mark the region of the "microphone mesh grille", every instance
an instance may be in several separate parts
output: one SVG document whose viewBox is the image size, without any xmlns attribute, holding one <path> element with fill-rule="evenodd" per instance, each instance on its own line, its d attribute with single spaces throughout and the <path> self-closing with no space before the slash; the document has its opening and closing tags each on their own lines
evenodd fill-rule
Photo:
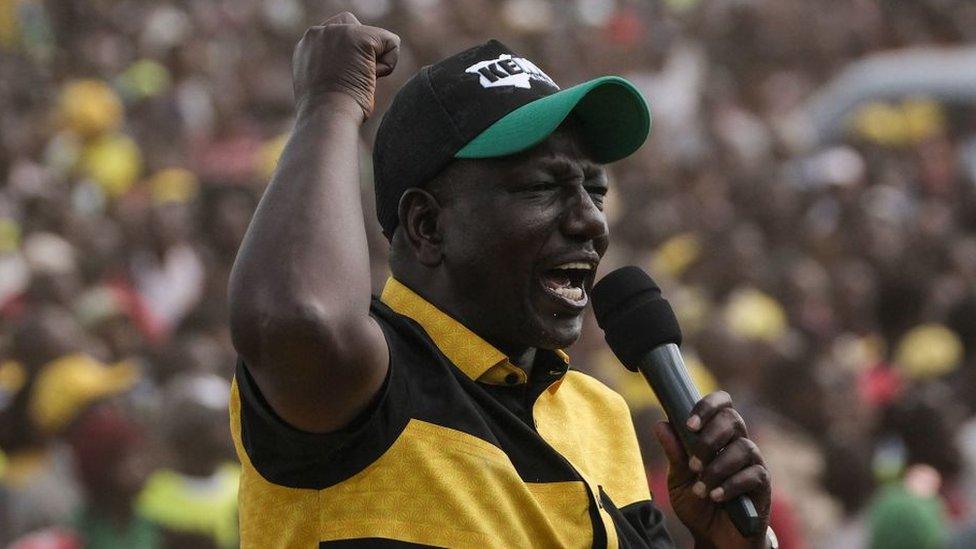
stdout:
<svg viewBox="0 0 976 549">
<path fill-rule="evenodd" d="M 636 363 L 648 351 L 666 343 L 681 344 L 682 336 L 675 315 L 669 303 L 663 297 L 657 284 L 641 268 L 630 266 L 618 269 L 608 274 L 595 285 L 592 292 L 594 312 L 599 326 L 604 330 L 607 343 L 622 362 L 630 369 L 636 371 Z"/>
</svg>

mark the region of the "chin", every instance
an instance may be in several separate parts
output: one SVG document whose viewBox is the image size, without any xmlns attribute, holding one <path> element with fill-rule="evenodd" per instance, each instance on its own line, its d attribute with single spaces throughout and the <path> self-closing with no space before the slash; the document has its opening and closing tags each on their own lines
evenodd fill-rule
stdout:
<svg viewBox="0 0 976 549">
<path fill-rule="evenodd" d="M 537 318 L 538 329 L 534 331 L 540 335 L 537 342 L 531 343 L 533 347 L 552 350 L 559 349 L 564 349 L 575 343 L 581 337 L 583 320 L 581 315 L 575 317 L 553 318 Z"/>
<path fill-rule="evenodd" d="M 553 350 L 558 349 L 564 349 L 572 345 L 581 337 L 583 325 L 584 311 L 580 309 L 568 308 L 555 302 L 543 291 L 531 293 L 529 299 L 524 302 L 522 309 L 522 317 L 524 321 L 518 335 L 523 345 L 536 348 Z"/>
</svg>

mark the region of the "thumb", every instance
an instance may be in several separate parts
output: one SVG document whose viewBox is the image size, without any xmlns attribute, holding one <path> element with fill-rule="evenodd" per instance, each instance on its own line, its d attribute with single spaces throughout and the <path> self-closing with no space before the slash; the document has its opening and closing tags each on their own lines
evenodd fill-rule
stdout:
<svg viewBox="0 0 976 549">
<path fill-rule="evenodd" d="M 377 29 L 380 42 L 380 47 L 376 52 L 376 57 L 377 77 L 383 77 L 389 75 L 397 65 L 400 41 L 399 36 L 383 29 Z"/>
<path fill-rule="evenodd" d="M 670 423 L 666 421 L 659 421 L 654 428 L 654 433 L 662 447 L 670 465 L 670 470 L 669 475 L 674 484 L 683 484 L 692 480 L 695 476 L 688 464 L 688 456 L 680 442 L 676 433 Z"/>
</svg>

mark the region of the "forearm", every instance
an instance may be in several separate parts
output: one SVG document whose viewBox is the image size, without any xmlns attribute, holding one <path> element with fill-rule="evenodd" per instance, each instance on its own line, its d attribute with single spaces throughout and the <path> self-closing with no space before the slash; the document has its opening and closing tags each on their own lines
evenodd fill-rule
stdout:
<svg viewBox="0 0 976 549">
<path fill-rule="evenodd" d="M 282 154 L 276 171 L 258 206 L 241 245 L 231 276 L 230 295 L 232 322 L 236 311 L 246 318 L 306 317 L 313 315 L 342 320 L 352 315 L 367 315 L 370 296 L 369 261 L 360 195 L 358 155 L 358 142 L 362 111 L 354 100 L 338 95 L 304 108 L 299 112 L 294 130 Z"/>
</svg>

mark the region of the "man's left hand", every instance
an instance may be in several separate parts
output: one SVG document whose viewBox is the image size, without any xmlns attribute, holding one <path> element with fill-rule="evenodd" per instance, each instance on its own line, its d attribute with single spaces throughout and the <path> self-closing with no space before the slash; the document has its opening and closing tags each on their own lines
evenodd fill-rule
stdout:
<svg viewBox="0 0 976 549">
<path fill-rule="evenodd" d="M 754 548 L 765 547 L 766 527 L 754 538 L 743 538 L 721 507 L 723 503 L 744 494 L 751 497 L 764 524 L 768 524 L 771 495 L 770 476 L 763 457 L 756 444 L 749 439 L 745 423 L 740 414 L 733 408 L 729 393 L 718 391 L 705 396 L 696 404 L 685 426 L 697 435 L 698 443 L 686 453 L 670 423 L 660 422 L 654 429 L 670 463 L 668 481 L 670 501 L 679 519 L 688 527 L 695 539 L 697 547 Z"/>
</svg>

